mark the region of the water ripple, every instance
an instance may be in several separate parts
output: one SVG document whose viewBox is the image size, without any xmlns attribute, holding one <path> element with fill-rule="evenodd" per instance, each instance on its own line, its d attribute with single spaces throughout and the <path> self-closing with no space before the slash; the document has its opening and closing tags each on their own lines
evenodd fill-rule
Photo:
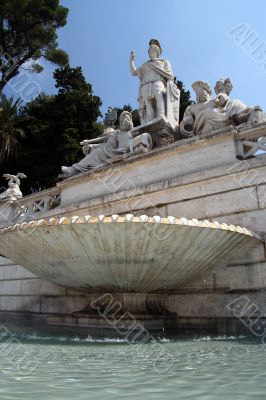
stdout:
<svg viewBox="0 0 266 400">
<path fill-rule="evenodd" d="M 142 349 L 144 353 L 137 351 L 136 344 L 126 344 L 118 342 L 89 342 L 85 345 L 76 340 L 71 343 L 62 341 L 53 344 L 49 340 L 23 343 L 31 357 L 36 357 L 38 361 L 37 368 L 29 375 L 22 375 L 17 367 L 16 363 L 12 363 L 6 359 L 0 359 L 0 400 L 68 400 L 87 400 L 99 398 L 103 400 L 117 400 L 121 399 L 138 400 L 164 399 L 168 400 L 185 399 L 210 400 L 236 400 L 265 399 L 266 385 L 266 371 L 265 350 L 263 345 L 247 340 L 225 340 L 214 340 L 163 341 L 161 345 L 164 351 L 173 357 L 173 365 L 168 371 L 155 371 L 154 366 L 154 360 L 145 355 L 152 344 L 145 344 Z"/>
</svg>

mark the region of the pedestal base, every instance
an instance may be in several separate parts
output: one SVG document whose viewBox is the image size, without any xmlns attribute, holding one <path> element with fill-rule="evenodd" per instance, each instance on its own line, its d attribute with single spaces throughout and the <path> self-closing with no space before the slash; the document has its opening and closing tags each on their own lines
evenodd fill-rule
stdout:
<svg viewBox="0 0 266 400">
<path fill-rule="evenodd" d="M 167 146 L 168 145 L 179 139 L 179 133 L 178 126 L 176 130 L 172 128 L 168 121 L 165 117 L 161 117 L 153 120 L 146 124 L 141 125 L 136 127 L 131 131 L 133 136 L 137 136 L 142 133 L 146 132 L 151 134 L 153 140 L 153 144 L 155 148 Z"/>
</svg>

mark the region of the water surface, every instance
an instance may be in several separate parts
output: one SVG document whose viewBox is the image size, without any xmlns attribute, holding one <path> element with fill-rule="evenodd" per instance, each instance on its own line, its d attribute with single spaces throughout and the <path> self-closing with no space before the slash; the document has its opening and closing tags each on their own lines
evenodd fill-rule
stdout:
<svg viewBox="0 0 266 400">
<path fill-rule="evenodd" d="M 86 342 L 75 339 L 70 342 L 63 339 L 57 341 L 41 340 L 22 341 L 23 349 L 26 353 L 16 357 L 12 353 L 12 349 L 16 354 L 18 343 L 10 343 L 8 349 L 2 344 L 0 348 L 0 400 L 11 400 L 78 400 L 99 399 L 104 400 L 133 399 L 144 400 L 157 399 L 173 400 L 180 399 L 214 400 L 235 400 L 266 399 L 266 352 L 264 344 L 248 339 L 228 339 L 222 338 L 214 340 L 206 338 L 186 340 L 163 341 L 158 348 L 166 362 L 168 354 L 172 356 L 171 365 L 164 363 L 155 365 L 153 351 L 149 351 L 154 344 L 146 344 L 141 348 L 135 345 L 113 340 L 95 341 L 89 338 Z M 32 371 L 21 361 L 25 355 L 38 362 Z"/>
</svg>

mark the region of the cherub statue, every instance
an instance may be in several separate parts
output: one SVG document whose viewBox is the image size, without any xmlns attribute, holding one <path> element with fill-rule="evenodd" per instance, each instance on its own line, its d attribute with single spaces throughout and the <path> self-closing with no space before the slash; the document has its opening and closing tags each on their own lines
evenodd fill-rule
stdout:
<svg viewBox="0 0 266 400">
<path fill-rule="evenodd" d="M 3 174 L 3 176 L 8 182 L 8 187 L 5 191 L 0 194 L 0 203 L 9 201 L 10 202 L 16 201 L 17 200 L 23 197 L 23 195 L 20 189 L 20 179 L 25 178 L 27 176 L 23 173 L 18 173 L 17 175 Z"/>
</svg>

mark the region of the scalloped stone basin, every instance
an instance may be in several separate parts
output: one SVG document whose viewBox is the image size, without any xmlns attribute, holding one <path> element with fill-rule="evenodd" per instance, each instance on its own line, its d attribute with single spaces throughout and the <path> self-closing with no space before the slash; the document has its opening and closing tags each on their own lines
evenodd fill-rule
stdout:
<svg viewBox="0 0 266 400">
<path fill-rule="evenodd" d="M 23 266 L 41 278 L 62 286 L 83 289 L 90 293 L 101 292 L 117 292 L 168 293 L 211 271 L 215 266 L 224 264 L 226 257 L 231 256 L 245 246 L 255 244 L 259 239 L 247 229 L 214 222 L 180 219 L 171 217 L 165 218 L 143 216 L 139 217 L 114 215 L 110 217 L 66 217 L 35 221 L 19 224 L 0 230 L 0 253 L 17 263 Z"/>
</svg>

